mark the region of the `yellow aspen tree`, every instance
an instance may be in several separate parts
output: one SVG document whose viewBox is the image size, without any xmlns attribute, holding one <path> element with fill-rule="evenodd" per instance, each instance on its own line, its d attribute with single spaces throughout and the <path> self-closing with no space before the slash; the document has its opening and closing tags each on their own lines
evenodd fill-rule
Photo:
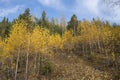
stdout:
<svg viewBox="0 0 120 80">
<path fill-rule="evenodd" d="M 0 39 L 0 56 L 3 56 L 4 48 L 5 43 Z"/>
<path fill-rule="evenodd" d="M 31 41 L 32 45 L 34 48 L 36 52 L 43 52 L 44 54 L 45 49 L 49 48 L 48 47 L 47 45 L 48 45 L 49 34 L 49 30 L 48 30 L 44 28 L 40 28 L 38 25 L 33 31 L 32 35 L 31 36 Z"/>
<path fill-rule="evenodd" d="M 107 55 L 110 50 L 110 45 L 109 44 L 112 39 L 112 33 L 109 27 L 104 27 L 103 30 L 102 34 L 102 38 L 104 45 L 104 50 L 106 54 Z"/>
<path fill-rule="evenodd" d="M 41 67 L 42 62 L 41 64 L 42 60 L 42 55 L 45 55 L 46 54 L 48 50 L 48 46 L 49 34 L 49 30 L 45 29 L 46 28 L 41 28 L 38 26 L 36 26 L 35 29 L 34 29 L 32 34 L 31 35 L 31 43 L 34 51 L 33 51 L 35 54 L 35 60 L 34 71 L 38 65 L 38 67 L 39 67 L 37 71 L 38 72 L 34 74 L 36 75 L 36 74 L 40 75 L 40 74 L 41 69 L 40 71 Z M 37 58 L 37 54 L 38 56 L 38 61 Z M 39 75 L 38 77 L 40 77 Z M 40 64 L 37 64 L 38 63 Z"/>
<path fill-rule="evenodd" d="M 65 31 L 63 40 L 63 44 L 64 48 L 68 50 L 68 53 L 72 48 L 73 50 L 73 43 L 72 45 L 73 35 L 73 31 L 71 30 L 67 30 L 69 31 Z"/>
<path fill-rule="evenodd" d="M 29 57 L 31 45 L 31 35 L 29 31 L 27 35 L 26 34 L 27 39 L 26 46 L 27 50 L 26 51 L 26 69 L 25 74 L 26 72 L 26 76 L 25 80 L 28 80 L 28 69 Z"/>
<path fill-rule="evenodd" d="M 15 24 L 14 24 L 12 29 L 10 33 L 10 36 L 7 40 L 7 48 L 6 49 L 8 53 L 16 53 L 17 52 L 16 68 L 15 73 L 15 80 L 17 80 L 17 79 L 18 65 L 20 56 L 21 50 L 25 48 L 26 45 L 24 44 L 27 42 L 26 39 L 27 41 L 26 36 L 27 32 L 25 27 L 25 23 L 23 22 L 16 21 Z"/>
<path fill-rule="evenodd" d="M 79 47 L 83 46 L 82 47 L 82 51 L 85 56 L 86 51 L 85 53 L 85 42 L 86 42 L 84 37 L 83 34 L 84 30 L 83 32 L 83 28 L 84 24 L 83 26 L 83 21 L 79 23 L 77 28 L 78 36 L 79 42 L 78 40 L 79 44 Z"/>
<path fill-rule="evenodd" d="M 115 63 L 116 68 L 120 67 L 119 66 L 118 62 L 119 64 L 119 59 L 118 55 L 120 55 L 117 53 L 120 53 L 120 27 L 118 26 L 114 28 L 112 28 L 112 30 L 113 42 L 111 44 L 114 46 L 112 48 L 114 49 L 110 52 L 112 52 L 112 59 Z"/>
<path fill-rule="evenodd" d="M 93 38 L 91 37 L 91 31 L 90 30 L 91 30 L 91 26 L 89 21 L 84 21 L 80 23 L 78 28 L 80 29 L 78 30 L 80 35 L 81 35 L 81 39 L 83 39 L 81 40 L 82 41 L 82 48 L 83 48 L 83 52 L 87 53 L 89 51 L 90 48 L 90 52 L 93 52 L 91 51 L 91 39 Z M 80 27 L 80 28 L 79 28 Z M 88 46 L 89 45 L 89 46 Z"/>
<path fill-rule="evenodd" d="M 103 51 L 105 54 L 107 59 L 109 59 L 109 58 L 111 51 L 111 43 L 112 37 L 112 33 L 110 29 L 110 27 L 105 26 L 102 31 L 102 39 L 103 45 L 102 49 L 103 47 Z M 109 65 L 109 61 L 110 60 L 106 61 L 107 63 L 107 65 Z"/>
<path fill-rule="evenodd" d="M 62 49 L 62 39 L 60 35 L 58 34 L 54 34 L 50 36 L 49 41 L 49 46 L 53 48 L 60 49 Z"/>
</svg>

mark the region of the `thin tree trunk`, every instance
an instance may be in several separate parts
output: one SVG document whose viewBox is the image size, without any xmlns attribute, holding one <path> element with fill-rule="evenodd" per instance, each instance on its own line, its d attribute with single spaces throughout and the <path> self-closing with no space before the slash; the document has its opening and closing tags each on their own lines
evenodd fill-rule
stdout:
<svg viewBox="0 0 120 80">
<path fill-rule="evenodd" d="M 74 25 L 74 36 L 76 36 L 75 26 L 75 22 Z"/>
<path fill-rule="evenodd" d="M 83 51 L 84 57 L 86 53 L 85 52 L 84 44 L 82 45 Z"/>
<path fill-rule="evenodd" d="M 13 74 L 14 71 L 13 66 L 12 68 L 13 60 L 13 56 L 11 59 L 11 77 L 14 78 L 14 72 Z"/>
<path fill-rule="evenodd" d="M 39 65 L 37 65 L 39 61 L 38 62 L 36 61 L 40 59 L 36 59 L 39 57 L 37 52 L 35 53 L 35 57 L 34 70 L 34 76 L 35 74 L 34 80 L 38 79 L 37 78 L 37 72 L 38 70 L 37 71 L 38 66 Z"/>
<path fill-rule="evenodd" d="M 18 49 L 17 58 L 16 65 L 15 76 L 15 80 L 17 80 L 17 78 L 18 66 L 20 55 L 20 46 Z"/>
<path fill-rule="evenodd" d="M 39 74 L 40 62 L 40 54 L 38 54 L 37 66 L 37 80 L 39 78 Z"/>
<path fill-rule="evenodd" d="M 91 54 L 92 53 L 92 49 L 91 42 L 89 42 L 90 50 Z"/>
<path fill-rule="evenodd" d="M 99 49 L 97 42 L 96 42 L 94 46 L 95 48 L 95 53 L 98 53 Z"/>
<path fill-rule="evenodd" d="M 63 25 L 62 27 L 62 40 L 63 38 Z"/>
<path fill-rule="evenodd" d="M 101 48 L 99 38 L 98 40 L 98 45 L 99 51 L 101 54 Z"/>
<path fill-rule="evenodd" d="M 28 48 L 27 53 L 26 66 L 26 79 L 24 80 L 28 80 L 28 67 L 29 55 L 29 49 L 30 43 L 30 39 L 28 39 Z"/>
<path fill-rule="evenodd" d="M 118 71 L 119 69 L 118 58 L 115 53 L 115 67 Z"/>
<path fill-rule="evenodd" d="M 87 46 L 85 44 L 85 52 L 87 55 Z"/>
<path fill-rule="evenodd" d="M 38 55 L 38 68 L 37 72 L 38 70 L 37 75 L 38 80 L 41 80 L 41 73 L 40 75 L 41 71 L 41 60 L 42 62 L 40 52 Z"/>
<path fill-rule="evenodd" d="M 28 80 L 28 64 L 29 52 L 27 52 L 27 56 L 26 65 L 26 79 L 24 80 Z"/>
<path fill-rule="evenodd" d="M 107 65 L 109 65 L 109 57 L 107 47 L 105 51 L 107 60 Z"/>
<path fill-rule="evenodd" d="M 91 43 L 91 48 L 93 54 L 94 52 L 94 43 Z"/>
<path fill-rule="evenodd" d="M 9 62 L 7 65 L 8 69 L 7 70 L 7 80 L 9 80 L 9 68 L 10 70 L 9 66 Z"/>
<path fill-rule="evenodd" d="M 42 55 L 40 53 L 40 62 L 39 73 L 40 78 L 39 79 L 41 80 L 41 75 L 42 71 L 41 73 L 42 69 Z"/>
<path fill-rule="evenodd" d="M 35 58 L 34 69 L 34 74 L 36 77 L 36 73 L 37 65 L 37 53 L 35 53 Z"/>
</svg>

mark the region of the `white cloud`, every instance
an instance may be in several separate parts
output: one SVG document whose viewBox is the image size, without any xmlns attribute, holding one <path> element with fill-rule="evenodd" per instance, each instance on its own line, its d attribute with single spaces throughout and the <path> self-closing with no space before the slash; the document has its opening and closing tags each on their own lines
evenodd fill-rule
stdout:
<svg viewBox="0 0 120 80">
<path fill-rule="evenodd" d="M 99 16 L 106 20 L 114 21 L 115 20 L 120 20 L 120 6 L 118 5 L 113 5 L 115 6 L 111 5 L 111 3 L 106 2 L 102 2 L 100 3 L 99 4 L 99 9 L 100 15 Z"/>
<path fill-rule="evenodd" d="M 92 13 L 99 14 L 99 5 L 98 7 L 99 0 L 84 0 L 84 4 L 87 9 Z"/>
<path fill-rule="evenodd" d="M 18 5 L 12 8 L 8 8 L 4 9 L 6 8 L 0 9 L 0 16 L 2 17 L 10 15 L 8 14 L 16 13 L 19 9 L 23 7 L 24 6 L 20 6 Z"/>
<path fill-rule="evenodd" d="M 113 9 L 114 15 L 113 13 L 114 18 L 112 19 L 119 19 L 120 21 L 120 6 L 116 5 Z"/>
<path fill-rule="evenodd" d="M 0 0 L 0 2 L 8 3 L 12 0 Z"/>
<path fill-rule="evenodd" d="M 108 3 L 108 0 L 74 0 L 74 3 L 70 3 L 71 4 L 73 5 L 68 5 L 67 3 L 64 3 L 64 0 L 38 0 L 42 5 L 53 8 L 59 10 L 63 11 L 68 13 L 75 14 L 80 18 L 82 19 L 83 18 L 88 18 L 86 19 L 90 18 L 88 19 L 95 17 L 93 18 L 99 17 L 104 20 L 114 21 L 117 20 L 117 21 L 120 20 L 120 5 L 117 5 L 113 7 L 112 5 L 112 8 L 110 3 Z M 68 0 L 70 1 L 72 0 Z M 112 0 L 110 0 L 112 1 L 114 0 Z M 66 6 L 65 4 L 66 4 L 67 4 Z M 115 0 L 116 1 L 118 0 Z"/>
<path fill-rule="evenodd" d="M 56 9 L 60 10 L 64 10 L 65 8 L 65 7 L 62 2 L 62 0 L 38 0 L 42 5 Z"/>
<path fill-rule="evenodd" d="M 83 13 L 83 15 L 86 11 L 88 14 L 88 11 L 91 15 L 92 14 L 98 15 L 99 13 L 99 8 L 98 3 L 99 5 L 99 0 L 75 0 L 75 3 L 72 9 L 74 9 L 72 10 L 78 13 Z"/>
<path fill-rule="evenodd" d="M 106 20 L 120 20 L 120 5 L 112 6 L 112 7 L 107 4 L 109 3 L 107 3 L 103 0 L 75 0 L 75 4 L 74 5 L 72 9 L 71 7 L 71 11 L 74 13 L 77 13 L 79 17 L 80 14 L 80 17 L 87 17 L 85 18 L 92 17 L 99 17 Z"/>
</svg>

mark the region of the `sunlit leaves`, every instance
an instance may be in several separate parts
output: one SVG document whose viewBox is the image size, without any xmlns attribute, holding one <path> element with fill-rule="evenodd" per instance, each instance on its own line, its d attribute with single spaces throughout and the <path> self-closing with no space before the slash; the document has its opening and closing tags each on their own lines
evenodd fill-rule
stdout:
<svg viewBox="0 0 120 80">
<path fill-rule="evenodd" d="M 3 52 L 5 45 L 5 44 L 0 38 L 0 56 L 2 56 L 4 51 Z"/>
<path fill-rule="evenodd" d="M 58 34 L 54 34 L 50 36 L 49 41 L 49 46 L 57 48 L 62 48 L 62 39 L 60 35 Z"/>
<path fill-rule="evenodd" d="M 25 25 L 26 24 L 21 22 L 21 23 L 16 22 L 13 26 L 12 31 L 11 29 L 10 37 L 5 41 L 7 41 L 7 45 L 6 46 L 8 47 L 6 47 L 8 51 L 13 51 L 17 49 L 18 47 L 25 48 L 25 45 L 24 45 L 27 41 L 26 42 L 27 38 L 27 33 Z"/>
<path fill-rule="evenodd" d="M 47 48 L 49 37 L 49 31 L 48 30 L 44 28 L 40 28 L 38 25 L 33 31 L 31 35 L 31 43 L 34 49 L 35 50 L 37 51 L 41 51 Z"/>
<path fill-rule="evenodd" d="M 72 43 L 73 37 L 73 31 L 71 30 L 67 31 L 65 31 L 63 41 L 64 48 L 68 48 L 72 49 L 73 47 Z"/>
</svg>

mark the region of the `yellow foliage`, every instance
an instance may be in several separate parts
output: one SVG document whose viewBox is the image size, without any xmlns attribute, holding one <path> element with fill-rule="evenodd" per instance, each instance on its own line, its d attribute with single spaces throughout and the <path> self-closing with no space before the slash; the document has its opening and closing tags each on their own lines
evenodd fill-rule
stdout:
<svg viewBox="0 0 120 80">
<path fill-rule="evenodd" d="M 0 56 L 4 55 L 3 54 L 3 51 L 5 43 L 0 39 Z"/>
<path fill-rule="evenodd" d="M 11 30 L 9 38 L 6 39 L 7 44 L 6 45 L 5 51 L 9 53 L 10 52 L 14 52 L 16 49 L 21 48 L 25 48 L 25 45 L 27 41 L 27 33 L 25 25 L 25 23 L 20 22 L 22 23 L 16 22 L 13 26 L 12 30 Z"/>
<path fill-rule="evenodd" d="M 58 34 L 54 34 L 50 36 L 49 40 L 49 44 L 48 45 L 52 47 L 58 48 L 62 48 L 63 47 L 62 43 L 62 39 L 60 35 Z"/>
<path fill-rule="evenodd" d="M 104 29 L 103 27 L 103 30 L 101 34 L 102 34 L 102 38 L 105 44 L 108 44 L 110 40 L 112 40 L 113 39 L 112 34 L 112 33 L 109 27 L 105 27 Z"/>
<path fill-rule="evenodd" d="M 65 31 L 64 36 L 64 40 L 63 38 L 64 43 L 69 42 L 73 41 L 72 40 L 73 35 L 73 31 L 71 30 L 69 31 Z"/>
<path fill-rule="evenodd" d="M 63 40 L 63 44 L 65 48 L 69 48 L 72 49 L 73 47 L 73 31 L 71 30 L 67 31 L 65 31 Z"/>
<path fill-rule="evenodd" d="M 0 50 L 3 46 L 4 42 L 0 39 Z"/>
<path fill-rule="evenodd" d="M 44 28 L 40 28 L 38 25 L 33 31 L 33 33 L 31 35 L 31 43 L 34 49 L 34 50 L 39 51 L 41 51 L 47 48 L 49 36 L 49 31 L 48 30 Z"/>
</svg>

